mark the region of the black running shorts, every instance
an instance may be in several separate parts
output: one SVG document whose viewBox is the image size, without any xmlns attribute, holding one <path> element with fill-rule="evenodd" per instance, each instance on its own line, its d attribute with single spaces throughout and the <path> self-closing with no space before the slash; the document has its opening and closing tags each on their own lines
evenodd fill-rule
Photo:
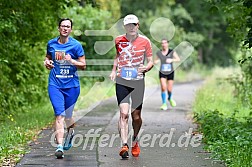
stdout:
<svg viewBox="0 0 252 167">
<path fill-rule="evenodd" d="M 116 94 L 118 105 L 122 103 L 129 103 L 130 105 L 130 97 L 131 99 L 132 105 L 130 106 L 134 109 L 141 110 L 142 108 L 144 94 L 145 86 L 144 79 L 136 80 L 126 80 L 122 78 L 118 77 L 116 79 Z"/>
<path fill-rule="evenodd" d="M 159 78 L 166 78 L 168 80 L 174 80 L 174 70 L 173 72 L 169 74 L 165 74 L 161 72 L 159 72 Z"/>
</svg>

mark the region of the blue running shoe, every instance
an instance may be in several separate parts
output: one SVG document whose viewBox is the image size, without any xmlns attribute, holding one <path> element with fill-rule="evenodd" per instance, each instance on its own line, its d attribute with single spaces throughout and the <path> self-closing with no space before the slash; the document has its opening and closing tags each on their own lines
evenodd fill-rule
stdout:
<svg viewBox="0 0 252 167">
<path fill-rule="evenodd" d="M 63 148 L 65 150 L 69 150 L 72 146 L 72 140 L 74 136 L 74 129 L 72 128 L 70 128 L 65 138 L 65 140 Z"/>
<path fill-rule="evenodd" d="M 55 150 L 55 155 L 57 159 L 62 159 L 64 156 L 63 146 L 62 145 L 58 145 L 56 151 Z"/>
</svg>

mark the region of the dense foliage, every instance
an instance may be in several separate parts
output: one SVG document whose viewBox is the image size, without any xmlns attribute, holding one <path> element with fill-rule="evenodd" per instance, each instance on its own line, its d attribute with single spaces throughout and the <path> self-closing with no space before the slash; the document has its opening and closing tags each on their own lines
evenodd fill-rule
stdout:
<svg viewBox="0 0 252 167">
<path fill-rule="evenodd" d="M 28 0 L 27 1 L 17 0 L 13 1 L 1 0 L 0 5 L 0 36 L 1 40 L 0 45 L 0 51 L 1 55 L 0 62 L 0 74 L 1 78 L 0 83 L 1 90 L 0 91 L 0 122 L 7 118 L 12 118 L 12 115 L 16 112 L 25 111 L 29 109 L 33 103 L 37 103 L 38 101 L 42 100 L 46 89 L 46 79 L 45 81 L 46 74 L 43 65 L 43 60 L 45 53 L 45 43 L 51 36 L 51 32 L 56 26 L 64 0 L 57 1 L 43 0 L 36 1 Z"/>
<path fill-rule="evenodd" d="M 245 121 L 239 121 L 234 115 L 229 117 L 225 117 L 217 110 L 212 111 L 205 111 L 204 115 L 203 113 L 195 115 L 195 117 L 201 125 L 200 129 L 205 135 L 204 142 L 208 144 L 207 149 L 212 152 L 213 159 L 221 160 L 225 162 L 227 166 L 234 167 L 250 167 L 252 164 L 252 150 L 251 146 L 252 128 L 251 124 L 252 122 L 252 117 L 247 117 Z M 218 128 L 212 128 L 217 125 L 218 125 Z"/>
</svg>

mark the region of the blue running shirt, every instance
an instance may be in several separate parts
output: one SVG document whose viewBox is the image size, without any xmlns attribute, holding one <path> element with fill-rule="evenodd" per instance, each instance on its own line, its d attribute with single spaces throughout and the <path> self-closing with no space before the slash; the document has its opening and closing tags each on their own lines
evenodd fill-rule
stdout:
<svg viewBox="0 0 252 167">
<path fill-rule="evenodd" d="M 55 86 L 58 88 L 67 88 L 78 87 L 79 85 L 79 79 L 77 73 L 77 67 L 74 66 L 69 63 L 65 60 L 63 59 L 64 55 L 68 54 L 71 55 L 71 58 L 77 60 L 79 57 L 84 56 L 84 51 L 81 44 L 75 39 L 71 37 L 69 37 L 68 42 L 64 44 L 60 44 L 58 41 L 59 37 L 56 37 L 48 42 L 47 47 L 47 55 L 51 56 L 54 63 L 54 68 L 50 71 L 48 84 L 51 85 Z M 63 55 L 62 60 L 56 60 L 56 55 Z"/>
</svg>

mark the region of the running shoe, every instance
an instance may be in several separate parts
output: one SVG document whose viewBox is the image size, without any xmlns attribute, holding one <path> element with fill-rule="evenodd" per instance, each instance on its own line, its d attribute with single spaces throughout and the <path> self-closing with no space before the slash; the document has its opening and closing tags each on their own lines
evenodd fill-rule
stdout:
<svg viewBox="0 0 252 167">
<path fill-rule="evenodd" d="M 64 156 L 63 146 L 62 145 L 58 145 L 56 151 L 55 150 L 55 155 L 57 159 L 62 159 Z"/>
<path fill-rule="evenodd" d="M 72 140 L 74 136 L 74 129 L 72 128 L 70 128 L 65 138 L 63 149 L 65 150 L 69 150 L 72 146 Z"/>
<path fill-rule="evenodd" d="M 129 158 L 129 156 L 128 152 L 129 148 L 128 145 L 124 145 L 121 149 L 119 155 L 124 159 Z"/>
<path fill-rule="evenodd" d="M 135 141 L 135 144 L 132 148 L 131 152 L 134 157 L 138 157 L 140 153 L 140 148 L 137 141 L 136 143 Z"/>
<path fill-rule="evenodd" d="M 176 101 L 172 99 L 169 100 L 171 106 L 174 107 L 176 106 Z"/>
<path fill-rule="evenodd" d="M 166 103 L 162 104 L 163 105 L 159 108 L 162 110 L 167 110 L 168 108 Z"/>
</svg>

